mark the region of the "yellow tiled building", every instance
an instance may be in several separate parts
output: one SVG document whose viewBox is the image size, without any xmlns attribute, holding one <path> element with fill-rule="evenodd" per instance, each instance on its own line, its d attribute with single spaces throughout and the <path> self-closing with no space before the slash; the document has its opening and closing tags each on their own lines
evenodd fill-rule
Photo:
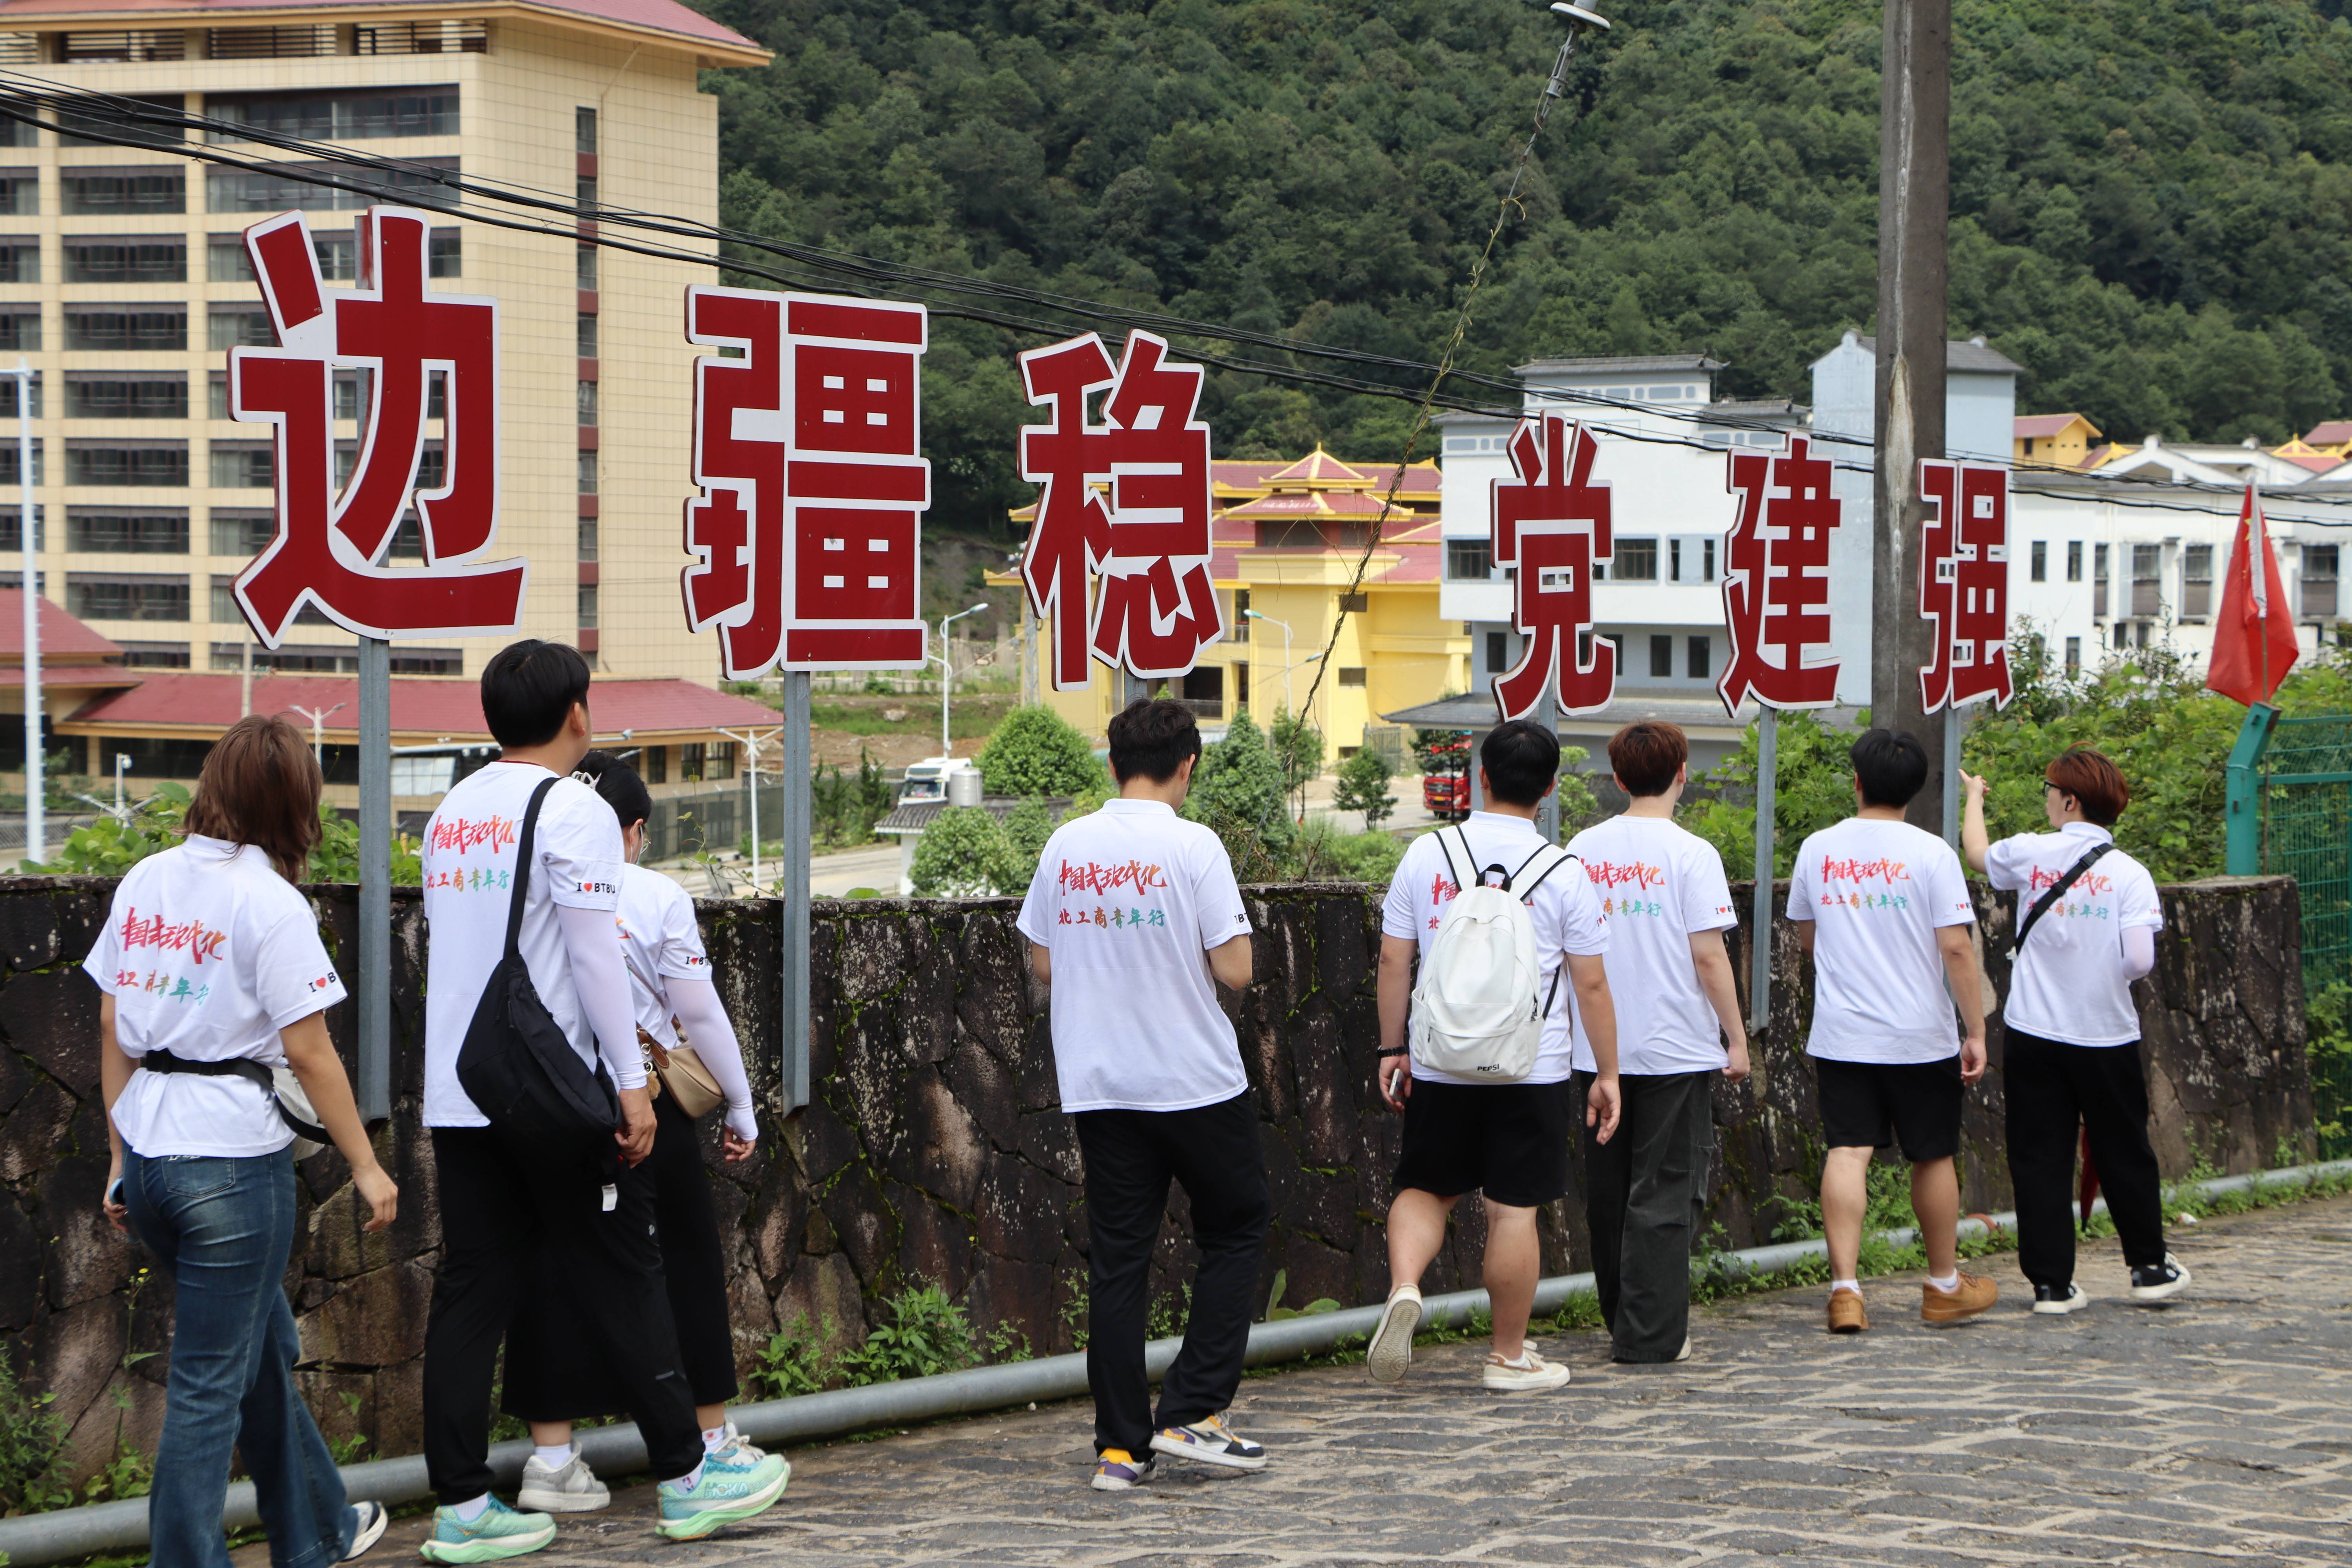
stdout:
<svg viewBox="0 0 2352 1568">
<path fill-rule="evenodd" d="M 1332 756 L 1351 753 L 1379 714 L 1467 690 L 1471 644 L 1460 624 L 1440 619 L 1438 597 L 1444 547 L 1438 535 L 1439 473 L 1434 462 L 1408 467 L 1318 688 L 1314 679 L 1395 470 L 1346 463 L 1319 450 L 1293 463 L 1219 460 L 1213 465 L 1213 494 L 1217 509 L 1212 573 L 1232 629 L 1227 638 L 1203 650 L 1197 668 L 1171 691 L 1190 700 L 1205 724 L 1224 721 L 1243 707 L 1262 725 L 1281 707 L 1306 709 Z M 1096 663 L 1088 689 L 1055 691 L 1044 653 L 1053 637 L 1050 620 L 1031 639 L 1032 668 L 1024 682 L 1081 730 L 1100 736 L 1118 703 L 1113 672 Z M 1024 527 L 1034 521 L 1034 508 L 1011 514 Z M 992 583 L 1016 583 L 1010 574 L 992 574 Z"/>
<path fill-rule="evenodd" d="M 225 350 L 273 339 L 238 234 L 277 211 L 304 209 L 331 288 L 353 278 L 352 219 L 371 197 L 140 147 L 103 145 L 8 121 L 0 134 L 0 367 L 25 354 L 38 376 L 34 412 L 45 594 L 120 646 L 134 668 L 236 669 L 249 637 L 226 589 L 274 528 L 269 427 L 227 418 Z M 699 69 L 764 63 L 765 50 L 673 0 L 501 0 L 464 7 L 326 3 L 209 5 L 181 0 L 9 0 L 0 5 L 0 68 L 63 94 L 120 94 L 226 123 L 200 134 L 225 152 L 279 167 L 299 160 L 240 134 L 244 126 L 447 170 L 546 196 L 717 219 L 717 100 L 697 89 Z M 678 601 L 679 504 L 687 495 L 691 356 L 679 315 L 685 285 L 714 280 L 710 268 L 582 244 L 594 226 L 557 212 L 527 233 L 450 216 L 435 224 L 430 288 L 499 299 L 502 509 L 489 555 L 530 560 L 522 633 L 580 644 L 609 675 L 717 679 L 716 648 L 688 632 Z M 355 668 L 353 638 L 310 612 L 256 668 L 322 674 Z M 13 382 L 0 378 L 0 581 L 20 572 Z M 394 644 L 396 672 L 471 678 L 504 637 Z M 358 374 L 339 372 L 338 469 L 347 472 L 362 437 Z M 395 175 L 379 198 L 428 208 L 446 201 L 428 175 Z M 437 418 L 419 485 L 436 483 Z M 416 549 L 407 524 L 392 553 Z"/>
</svg>

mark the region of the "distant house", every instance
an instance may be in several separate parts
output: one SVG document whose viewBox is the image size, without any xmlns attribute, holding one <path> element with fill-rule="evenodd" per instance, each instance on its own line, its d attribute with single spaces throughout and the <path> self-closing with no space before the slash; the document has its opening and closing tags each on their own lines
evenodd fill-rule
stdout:
<svg viewBox="0 0 2352 1568">
<path fill-rule="evenodd" d="M 2340 458 L 2352 458 L 2352 420 L 2332 420 L 2321 422 L 2301 438 L 2304 445 L 2333 454 Z"/>
<path fill-rule="evenodd" d="M 40 681 L 48 745 L 54 745 L 56 721 L 110 691 L 140 684 L 143 672 L 123 668 L 123 648 L 44 597 L 39 601 Z M 0 772 L 22 773 L 25 768 L 24 726 L 26 680 L 23 595 L 21 588 L 0 589 Z"/>
<path fill-rule="evenodd" d="M 2080 470 L 2087 467 L 2092 445 L 2103 433 L 2078 413 L 2020 416 L 2013 420 L 2013 462 L 2021 466 Z"/>
</svg>

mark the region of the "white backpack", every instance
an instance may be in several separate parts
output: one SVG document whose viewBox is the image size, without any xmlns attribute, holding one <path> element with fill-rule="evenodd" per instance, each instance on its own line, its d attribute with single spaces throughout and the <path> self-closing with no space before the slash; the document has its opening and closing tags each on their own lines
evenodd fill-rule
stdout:
<svg viewBox="0 0 2352 1568">
<path fill-rule="evenodd" d="M 1538 995 L 1540 973 L 1528 900 L 1544 879 L 1574 857 L 1550 844 L 1541 847 L 1498 887 L 1487 885 L 1461 827 L 1444 829 L 1435 836 L 1459 894 L 1446 908 L 1412 994 L 1409 1032 L 1411 1056 L 1415 1067 L 1462 1078 L 1500 1083 L 1521 1081 L 1534 1068 L 1552 995 Z M 1449 839 L 1459 842 L 1461 867 Z"/>
</svg>

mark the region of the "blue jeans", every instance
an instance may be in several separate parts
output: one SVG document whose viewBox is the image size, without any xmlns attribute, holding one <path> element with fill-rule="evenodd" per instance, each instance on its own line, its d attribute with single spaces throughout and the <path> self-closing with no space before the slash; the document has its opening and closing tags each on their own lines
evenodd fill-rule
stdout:
<svg viewBox="0 0 2352 1568">
<path fill-rule="evenodd" d="M 177 1156 L 149 1159 L 125 1149 L 122 1192 L 134 1231 L 176 1282 L 176 1311 L 164 1420 L 149 1503 L 152 1568 L 228 1568 L 223 1516 L 233 1448 L 240 1452 L 254 1482 L 275 1568 L 326 1568 L 342 1559 L 356 1525 L 338 1468 L 292 1381 L 299 1341 L 282 1285 L 293 1238 L 297 1198 L 289 1152 L 248 1158 Z"/>
</svg>

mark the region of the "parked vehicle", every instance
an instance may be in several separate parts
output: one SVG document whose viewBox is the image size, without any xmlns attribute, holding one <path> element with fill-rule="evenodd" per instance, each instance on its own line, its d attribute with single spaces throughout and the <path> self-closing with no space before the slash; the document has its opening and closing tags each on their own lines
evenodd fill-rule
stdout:
<svg viewBox="0 0 2352 1568">
<path fill-rule="evenodd" d="M 1450 823 L 1464 821 L 1471 812 L 1469 770 L 1470 761 L 1470 738 L 1466 735 L 1451 742 L 1439 742 L 1423 749 L 1423 807 L 1440 820 Z"/>
</svg>

